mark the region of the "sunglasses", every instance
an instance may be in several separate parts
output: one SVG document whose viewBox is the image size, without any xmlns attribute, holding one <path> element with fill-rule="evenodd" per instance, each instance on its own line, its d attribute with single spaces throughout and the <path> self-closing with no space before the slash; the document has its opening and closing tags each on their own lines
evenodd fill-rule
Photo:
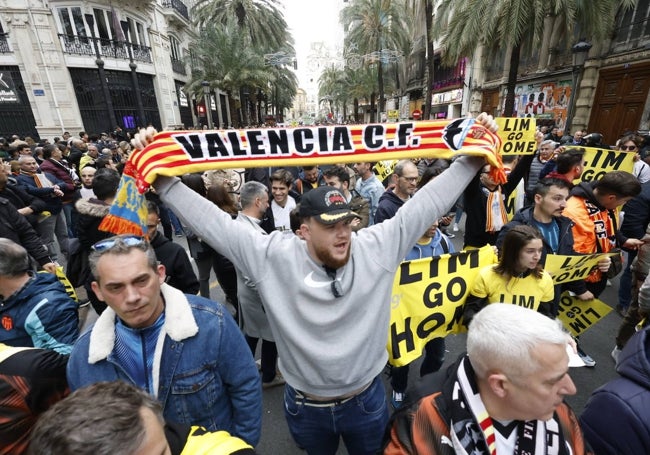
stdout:
<svg viewBox="0 0 650 455">
<path fill-rule="evenodd" d="M 140 246 L 146 244 L 146 239 L 140 236 L 134 235 L 124 235 L 110 238 L 100 241 L 91 246 L 91 250 L 98 252 L 103 252 L 109 250 L 114 247 L 119 243 L 123 244 L 129 247 Z"/>
<path fill-rule="evenodd" d="M 341 284 L 336 278 L 336 270 L 328 267 L 324 267 L 327 275 L 332 280 L 331 285 L 331 289 L 332 293 L 335 298 L 341 298 L 344 294 Z"/>
<path fill-rule="evenodd" d="M 633 151 L 637 149 L 637 146 L 633 145 L 631 146 L 620 146 L 619 149 L 621 151 Z"/>
</svg>

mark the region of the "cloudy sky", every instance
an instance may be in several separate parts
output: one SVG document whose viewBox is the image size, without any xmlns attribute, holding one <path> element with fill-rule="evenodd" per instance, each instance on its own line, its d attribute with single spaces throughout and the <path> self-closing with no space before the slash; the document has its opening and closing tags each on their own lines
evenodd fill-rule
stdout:
<svg viewBox="0 0 650 455">
<path fill-rule="evenodd" d="M 300 86 L 304 88 L 316 82 L 321 68 L 326 61 L 332 61 L 337 49 L 341 46 L 343 37 L 342 30 L 338 22 L 339 9 L 345 4 L 342 0 L 283 0 L 285 19 L 294 38 L 298 62 L 298 69 L 297 74 L 300 82 Z M 327 57 L 328 53 L 331 58 L 314 59 L 315 54 Z M 323 43 L 323 47 L 313 43 Z"/>
</svg>

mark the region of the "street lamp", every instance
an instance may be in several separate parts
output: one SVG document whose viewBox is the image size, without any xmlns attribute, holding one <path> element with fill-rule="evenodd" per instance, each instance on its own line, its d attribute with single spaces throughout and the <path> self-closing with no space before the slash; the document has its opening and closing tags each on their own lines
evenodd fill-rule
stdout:
<svg viewBox="0 0 650 455">
<path fill-rule="evenodd" d="M 208 129 L 213 129 L 212 116 L 212 109 L 210 95 L 210 85 L 208 81 L 204 80 L 201 84 L 203 88 L 206 116 Z"/>
<path fill-rule="evenodd" d="M 139 119 L 138 124 L 144 126 L 147 124 L 140 91 L 138 78 L 136 69 L 138 65 L 134 62 L 132 44 L 128 39 L 129 25 L 128 21 L 122 20 L 120 23 L 123 33 L 124 43 L 127 47 L 130 64 L 129 65 L 131 72 L 132 87 L 134 92 Z"/>
<path fill-rule="evenodd" d="M 580 84 L 585 63 L 587 57 L 590 49 L 592 48 L 592 44 L 581 38 L 577 43 L 572 46 L 573 59 L 572 76 L 572 90 L 569 108 L 567 116 L 567 120 L 565 126 L 565 133 L 570 134 L 570 130 L 576 106 L 579 84 Z"/>
<path fill-rule="evenodd" d="M 87 13 L 89 14 L 84 14 L 85 20 L 91 32 L 91 37 L 96 56 L 96 66 L 97 64 L 101 88 L 103 93 L 109 120 L 111 124 L 109 128 L 112 129 L 117 125 L 110 91 L 108 87 L 106 75 L 104 67 L 104 61 L 102 60 L 96 40 L 94 26 L 95 23 L 93 14 Z"/>
</svg>

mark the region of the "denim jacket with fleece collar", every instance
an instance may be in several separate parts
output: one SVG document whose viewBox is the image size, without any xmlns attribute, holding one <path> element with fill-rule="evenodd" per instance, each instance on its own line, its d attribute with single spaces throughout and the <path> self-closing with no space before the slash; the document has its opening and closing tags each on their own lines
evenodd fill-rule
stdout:
<svg viewBox="0 0 650 455">
<path fill-rule="evenodd" d="M 198 296 L 185 294 L 164 283 L 160 288 L 165 301 L 165 320 L 156 350 L 153 365 L 154 384 L 158 384 L 157 397 L 161 404 L 167 421 L 205 426 L 209 431 L 225 430 L 254 446 L 259 442 L 261 427 L 262 399 L 260 378 L 249 348 L 235 322 L 222 305 Z M 116 313 L 108 307 L 98 319 L 92 329 L 83 334 L 75 345 L 68 366 L 68 379 L 71 391 L 101 381 L 123 380 L 130 383 L 134 382 L 118 362 L 114 354 Z"/>
</svg>

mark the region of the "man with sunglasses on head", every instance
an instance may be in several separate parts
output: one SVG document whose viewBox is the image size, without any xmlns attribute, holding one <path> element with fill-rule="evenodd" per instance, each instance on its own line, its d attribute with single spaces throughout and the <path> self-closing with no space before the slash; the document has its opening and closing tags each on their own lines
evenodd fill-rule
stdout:
<svg viewBox="0 0 650 455">
<path fill-rule="evenodd" d="M 483 164 L 483 159 L 460 156 L 449 169 L 414 195 L 391 219 L 352 234 L 351 223 L 358 215 L 351 210 L 343 194 L 333 187 L 317 187 L 302 196 L 299 212 L 301 236 L 285 236 L 277 232 L 266 235 L 240 227 L 230 216 L 180 183 L 176 178 L 159 177 L 154 183 L 157 192 L 201 238 L 227 257 L 254 282 L 264 305 L 279 352 L 280 369 L 287 383 L 285 387 L 285 417 L 294 440 L 310 454 L 335 454 L 342 436 L 349 454 L 375 454 L 381 447 L 381 440 L 389 415 L 385 391 L 380 377 L 388 358 L 386 350 L 390 317 L 390 299 L 394 276 L 399 264 L 426 229 L 448 211 Z M 496 125 L 491 116 L 482 113 L 476 121 L 486 128 L 496 132 Z M 136 140 L 140 147 L 147 137 Z"/>
<path fill-rule="evenodd" d="M 68 378 L 71 390 L 101 381 L 121 380 L 134 384 L 157 398 L 168 421 L 200 425 L 211 431 L 225 430 L 253 445 L 258 444 L 261 428 L 261 391 L 259 374 L 249 349 L 234 320 L 222 305 L 198 296 L 185 294 L 165 283 L 165 267 L 158 263 L 153 248 L 144 238 L 128 235 L 101 240 L 95 244 L 88 259 L 93 277 L 92 289 L 108 306 L 90 331 L 81 336 L 74 347 L 68 367 Z"/>
</svg>

